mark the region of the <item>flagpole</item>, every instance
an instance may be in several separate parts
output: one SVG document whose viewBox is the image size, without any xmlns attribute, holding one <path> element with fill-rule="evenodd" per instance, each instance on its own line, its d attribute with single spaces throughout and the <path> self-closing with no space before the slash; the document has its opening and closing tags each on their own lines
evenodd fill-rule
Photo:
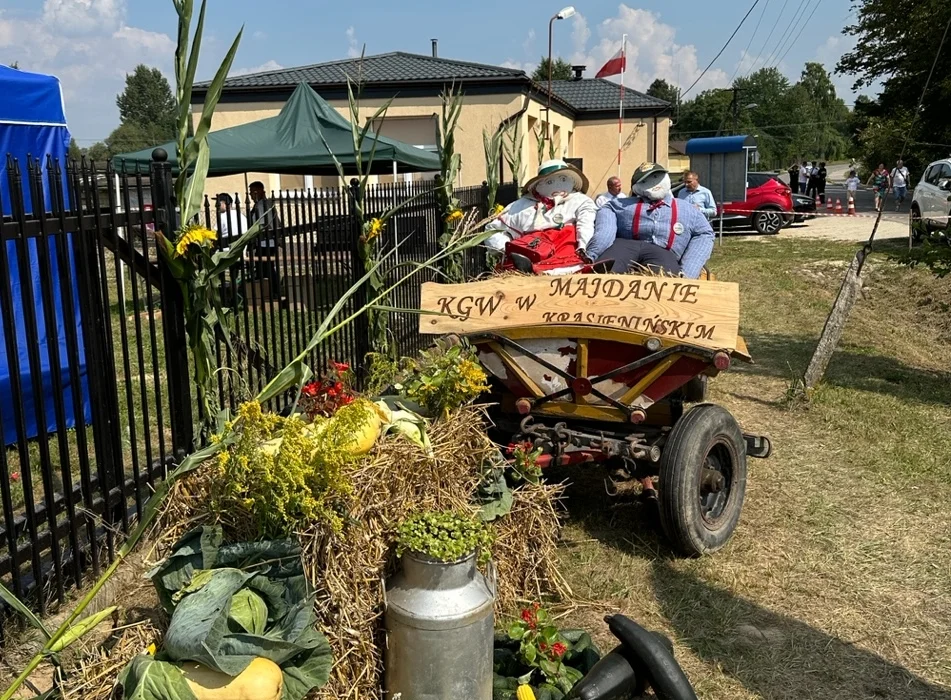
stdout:
<svg viewBox="0 0 951 700">
<path fill-rule="evenodd" d="M 621 177 L 622 148 L 623 138 L 622 132 L 623 128 L 624 106 L 624 76 L 626 65 L 626 34 L 623 34 L 622 39 L 621 62 L 621 79 L 619 109 L 618 138 L 618 177 Z"/>
</svg>

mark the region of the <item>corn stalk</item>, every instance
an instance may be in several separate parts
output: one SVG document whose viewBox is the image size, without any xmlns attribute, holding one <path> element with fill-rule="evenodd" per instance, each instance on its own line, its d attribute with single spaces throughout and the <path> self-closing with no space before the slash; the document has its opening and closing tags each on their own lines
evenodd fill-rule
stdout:
<svg viewBox="0 0 951 700">
<path fill-rule="evenodd" d="M 540 124 L 533 128 L 533 134 L 536 141 L 537 153 L 539 168 L 545 159 L 545 155 L 546 133 L 544 128 Z"/>
<path fill-rule="evenodd" d="M 523 153 L 524 135 L 521 130 L 521 121 L 517 120 L 505 129 L 503 141 L 502 145 L 504 158 L 510 169 L 516 184 L 525 182 L 525 165 L 523 161 Z"/>
<path fill-rule="evenodd" d="M 463 97 L 461 88 L 451 87 L 441 94 L 442 107 L 439 128 L 439 152 L 441 163 L 440 179 L 436 194 L 443 225 L 443 233 L 437 242 L 444 250 L 448 245 L 462 216 L 459 206 L 459 200 L 455 197 L 453 188 L 461 166 L 461 155 L 455 151 L 454 135 L 462 109 Z M 444 282 L 457 283 L 464 281 L 464 270 L 461 256 L 451 256 L 442 261 L 440 269 Z"/>
<path fill-rule="evenodd" d="M 491 136 L 484 128 L 483 133 L 483 139 L 486 167 L 487 201 L 487 211 L 491 212 L 494 208 L 497 194 L 500 183 L 499 172 L 499 165 L 501 161 L 504 129 L 499 128 Z"/>
</svg>

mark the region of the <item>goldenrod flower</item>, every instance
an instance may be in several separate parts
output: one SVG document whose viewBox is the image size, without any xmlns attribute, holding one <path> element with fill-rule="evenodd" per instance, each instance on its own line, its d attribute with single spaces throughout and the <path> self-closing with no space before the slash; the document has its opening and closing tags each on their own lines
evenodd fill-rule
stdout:
<svg viewBox="0 0 951 700">
<path fill-rule="evenodd" d="M 189 246 L 195 244 L 203 247 L 207 242 L 209 247 L 213 246 L 217 238 L 217 233 L 199 225 L 195 225 L 183 230 L 176 244 L 175 251 L 176 257 L 181 257 L 185 255 Z"/>
<path fill-rule="evenodd" d="M 491 216 L 498 216 L 504 211 L 505 207 L 501 204 L 497 204 L 492 208 Z"/>
<path fill-rule="evenodd" d="M 368 242 L 379 236 L 383 229 L 384 225 L 383 221 L 377 218 L 373 218 L 366 226 L 365 239 Z"/>
<path fill-rule="evenodd" d="M 463 218 L 464 214 L 460 209 L 454 209 L 445 217 L 445 221 L 449 223 L 457 222 Z"/>
</svg>

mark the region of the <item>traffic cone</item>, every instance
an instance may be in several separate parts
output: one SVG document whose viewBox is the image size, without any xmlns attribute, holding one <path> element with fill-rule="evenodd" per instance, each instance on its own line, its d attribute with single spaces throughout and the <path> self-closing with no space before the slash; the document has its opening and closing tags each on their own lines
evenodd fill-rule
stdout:
<svg viewBox="0 0 951 700">
<path fill-rule="evenodd" d="M 836 198 L 835 209 L 835 213 L 839 215 L 843 214 L 843 210 L 840 199 Z"/>
<path fill-rule="evenodd" d="M 848 201 L 848 216 L 856 216 L 855 204 L 853 196 L 850 193 Z"/>
<path fill-rule="evenodd" d="M 833 213 L 834 209 L 833 208 L 833 203 L 831 197 L 826 199 L 826 209 L 827 213 Z"/>
<path fill-rule="evenodd" d="M 815 201 L 815 206 L 818 211 L 821 207 L 821 202 L 820 197 L 816 194 Z"/>
</svg>

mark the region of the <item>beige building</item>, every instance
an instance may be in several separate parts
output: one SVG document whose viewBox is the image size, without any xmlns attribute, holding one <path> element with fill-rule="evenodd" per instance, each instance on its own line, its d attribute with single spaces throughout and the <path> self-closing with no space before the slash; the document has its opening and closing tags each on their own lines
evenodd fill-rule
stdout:
<svg viewBox="0 0 951 700">
<path fill-rule="evenodd" d="M 391 101 L 385 117 L 376 127 L 380 134 L 426 149 L 436 150 L 442 91 L 460 86 L 465 96 L 455 141 L 463 162 L 456 186 L 478 185 L 487 178 L 482 132 L 494 133 L 502 124 L 520 123 L 523 140 L 523 161 L 529 177 L 538 171 L 537 135 L 550 123 L 557 157 L 568 159 L 581 167 L 590 180 L 592 197 L 605 190 L 607 178 L 618 173 L 618 128 L 620 85 L 606 80 L 583 78 L 583 67 L 576 68 L 576 79 L 553 82 L 550 119 L 546 118 L 549 97 L 546 87 L 538 84 L 520 70 L 399 52 L 354 59 L 228 78 L 214 118 L 213 131 L 277 115 L 296 86 L 304 81 L 349 120 L 346 77 L 363 76 L 360 121 L 370 119 L 381 105 Z M 627 88 L 622 136 L 621 174 L 625 182 L 635 167 L 646 160 L 668 162 L 669 104 Z M 292 189 L 339 185 L 334 177 L 247 173 L 247 181 L 261 180 L 269 190 Z M 209 179 L 207 192 L 245 192 L 244 175 Z M 208 85 L 199 84 L 193 92 L 193 112 L 197 121 Z M 504 180 L 513 179 L 508 167 L 503 167 Z M 392 180 L 392 176 L 380 176 L 381 181 Z"/>
</svg>

